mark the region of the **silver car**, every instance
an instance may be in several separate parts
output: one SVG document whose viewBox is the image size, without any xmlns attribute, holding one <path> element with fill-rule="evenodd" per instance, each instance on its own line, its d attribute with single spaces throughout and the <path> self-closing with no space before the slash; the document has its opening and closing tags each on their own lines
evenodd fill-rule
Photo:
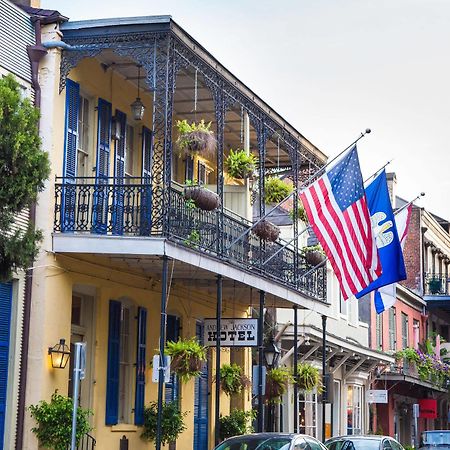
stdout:
<svg viewBox="0 0 450 450">
<path fill-rule="evenodd" d="M 351 435 L 347 436 L 341 436 L 329 439 L 324 443 L 329 450 L 404 450 L 401 444 L 391 437 L 390 436 L 370 435 Z"/>
<path fill-rule="evenodd" d="M 227 439 L 217 446 L 214 450 L 327 450 L 325 446 L 315 438 L 307 435 L 288 433 L 257 433 L 239 436 L 238 436 Z"/>
</svg>

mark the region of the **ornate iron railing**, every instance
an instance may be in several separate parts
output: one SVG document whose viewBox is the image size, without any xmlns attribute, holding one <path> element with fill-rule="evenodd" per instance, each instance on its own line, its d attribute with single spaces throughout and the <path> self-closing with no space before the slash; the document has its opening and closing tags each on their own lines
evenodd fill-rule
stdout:
<svg viewBox="0 0 450 450">
<path fill-rule="evenodd" d="M 162 230 L 152 226 L 152 185 L 141 178 L 111 179 L 102 179 L 100 184 L 95 178 L 57 178 L 55 189 L 54 232 L 90 233 L 110 235 L 155 236 L 164 236 L 193 250 L 211 255 L 249 272 L 267 277 L 321 301 L 326 301 L 326 266 L 317 268 L 306 276 L 311 269 L 302 255 L 297 253 L 289 246 L 283 247 L 283 241 L 268 243 L 263 241 L 250 232 L 239 239 L 250 226 L 249 222 L 230 211 L 218 209 L 211 211 L 205 211 L 192 206 L 186 201 L 180 188 L 175 185 L 170 190 L 163 212 L 165 226 Z"/>
<path fill-rule="evenodd" d="M 94 437 L 89 434 L 85 434 L 80 440 L 77 446 L 77 450 L 94 450 L 96 446 L 96 440 Z M 68 450 L 71 449 L 69 445 Z"/>
<path fill-rule="evenodd" d="M 450 295 L 450 279 L 447 274 L 437 273 L 425 273 L 425 295 Z"/>
</svg>

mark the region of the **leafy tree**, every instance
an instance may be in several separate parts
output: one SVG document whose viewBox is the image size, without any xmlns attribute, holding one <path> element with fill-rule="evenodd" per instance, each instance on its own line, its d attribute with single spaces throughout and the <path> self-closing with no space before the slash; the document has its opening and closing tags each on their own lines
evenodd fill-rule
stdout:
<svg viewBox="0 0 450 450">
<path fill-rule="evenodd" d="M 12 271 L 29 267 L 36 257 L 38 250 L 38 244 L 42 238 L 41 230 L 34 230 L 34 224 L 29 224 L 26 230 L 17 229 L 14 219 L 17 214 L 35 201 L 38 193 L 43 190 L 45 180 L 49 177 L 50 167 L 47 153 L 42 150 L 38 131 L 39 111 L 33 107 L 28 99 L 22 99 L 20 86 L 13 76 L 9 75 L 0 79 L 0 280 L 7 280 L 11 278 Z"/>
</svg>

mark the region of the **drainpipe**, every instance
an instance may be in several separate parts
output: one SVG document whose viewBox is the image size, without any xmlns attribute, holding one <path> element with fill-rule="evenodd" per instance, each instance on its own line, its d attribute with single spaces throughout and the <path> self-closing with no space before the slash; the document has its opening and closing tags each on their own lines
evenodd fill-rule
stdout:
<svg viewBox="0 0 450 450">
<path fill-rule="evenodd" d="M 15 450 L 21 450 L 23 446 L 24 418 L 25 414 L 25 397 L 27 382 L 28 357 L 30 326 L 31 304 L 33 274 L 33 270 L 29 268 L 26 272 L 24 300 L 23 318 L 22 349 L 20 357 L 20 369 L 16 431 Z M 27 46 L 27 52 L 30 60 L 32 76 L 32 85 L 35 93 L 34 106 L 39 109 L 41 101 L 41 90 L 38 78 L 39 61 L 47 54 L 47 50 L 41 43 L 41 24 L 39 19 L 32 19 L 35 28 L 36 44 Z M 30 224 L 34 225 L 36 216 L 36 204 L 34 201 L 30 207 L 29 216 L 29 220 Z"/>
</svg>

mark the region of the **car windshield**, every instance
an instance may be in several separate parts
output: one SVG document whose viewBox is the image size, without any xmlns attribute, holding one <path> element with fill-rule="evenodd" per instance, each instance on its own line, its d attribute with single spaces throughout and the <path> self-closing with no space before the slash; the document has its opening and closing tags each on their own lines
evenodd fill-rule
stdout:
<svg viewBox="0 0 450 450">
<path fill-rule="evenodd" d="M 248 436 L 243 438 L 232 439 L 221 444 L 216 450 L 288 450 L 290 445 L 291 439 L 286 437 L 268 437 Z"/>
<path fill-rule="evenodd" d="M 342 440 L 334 441 L 326 444 L 329 450 L 379 450 L 380 446 L 380 441 L 376 439 L 344 439 Z"/>
<path fill-rule="evenodd" d="M 450 445 L 450 432 L 440 431 L 431 431 L 427 432 L 422 433 L 422 441 L 424 445 Z"/>
</svg>

